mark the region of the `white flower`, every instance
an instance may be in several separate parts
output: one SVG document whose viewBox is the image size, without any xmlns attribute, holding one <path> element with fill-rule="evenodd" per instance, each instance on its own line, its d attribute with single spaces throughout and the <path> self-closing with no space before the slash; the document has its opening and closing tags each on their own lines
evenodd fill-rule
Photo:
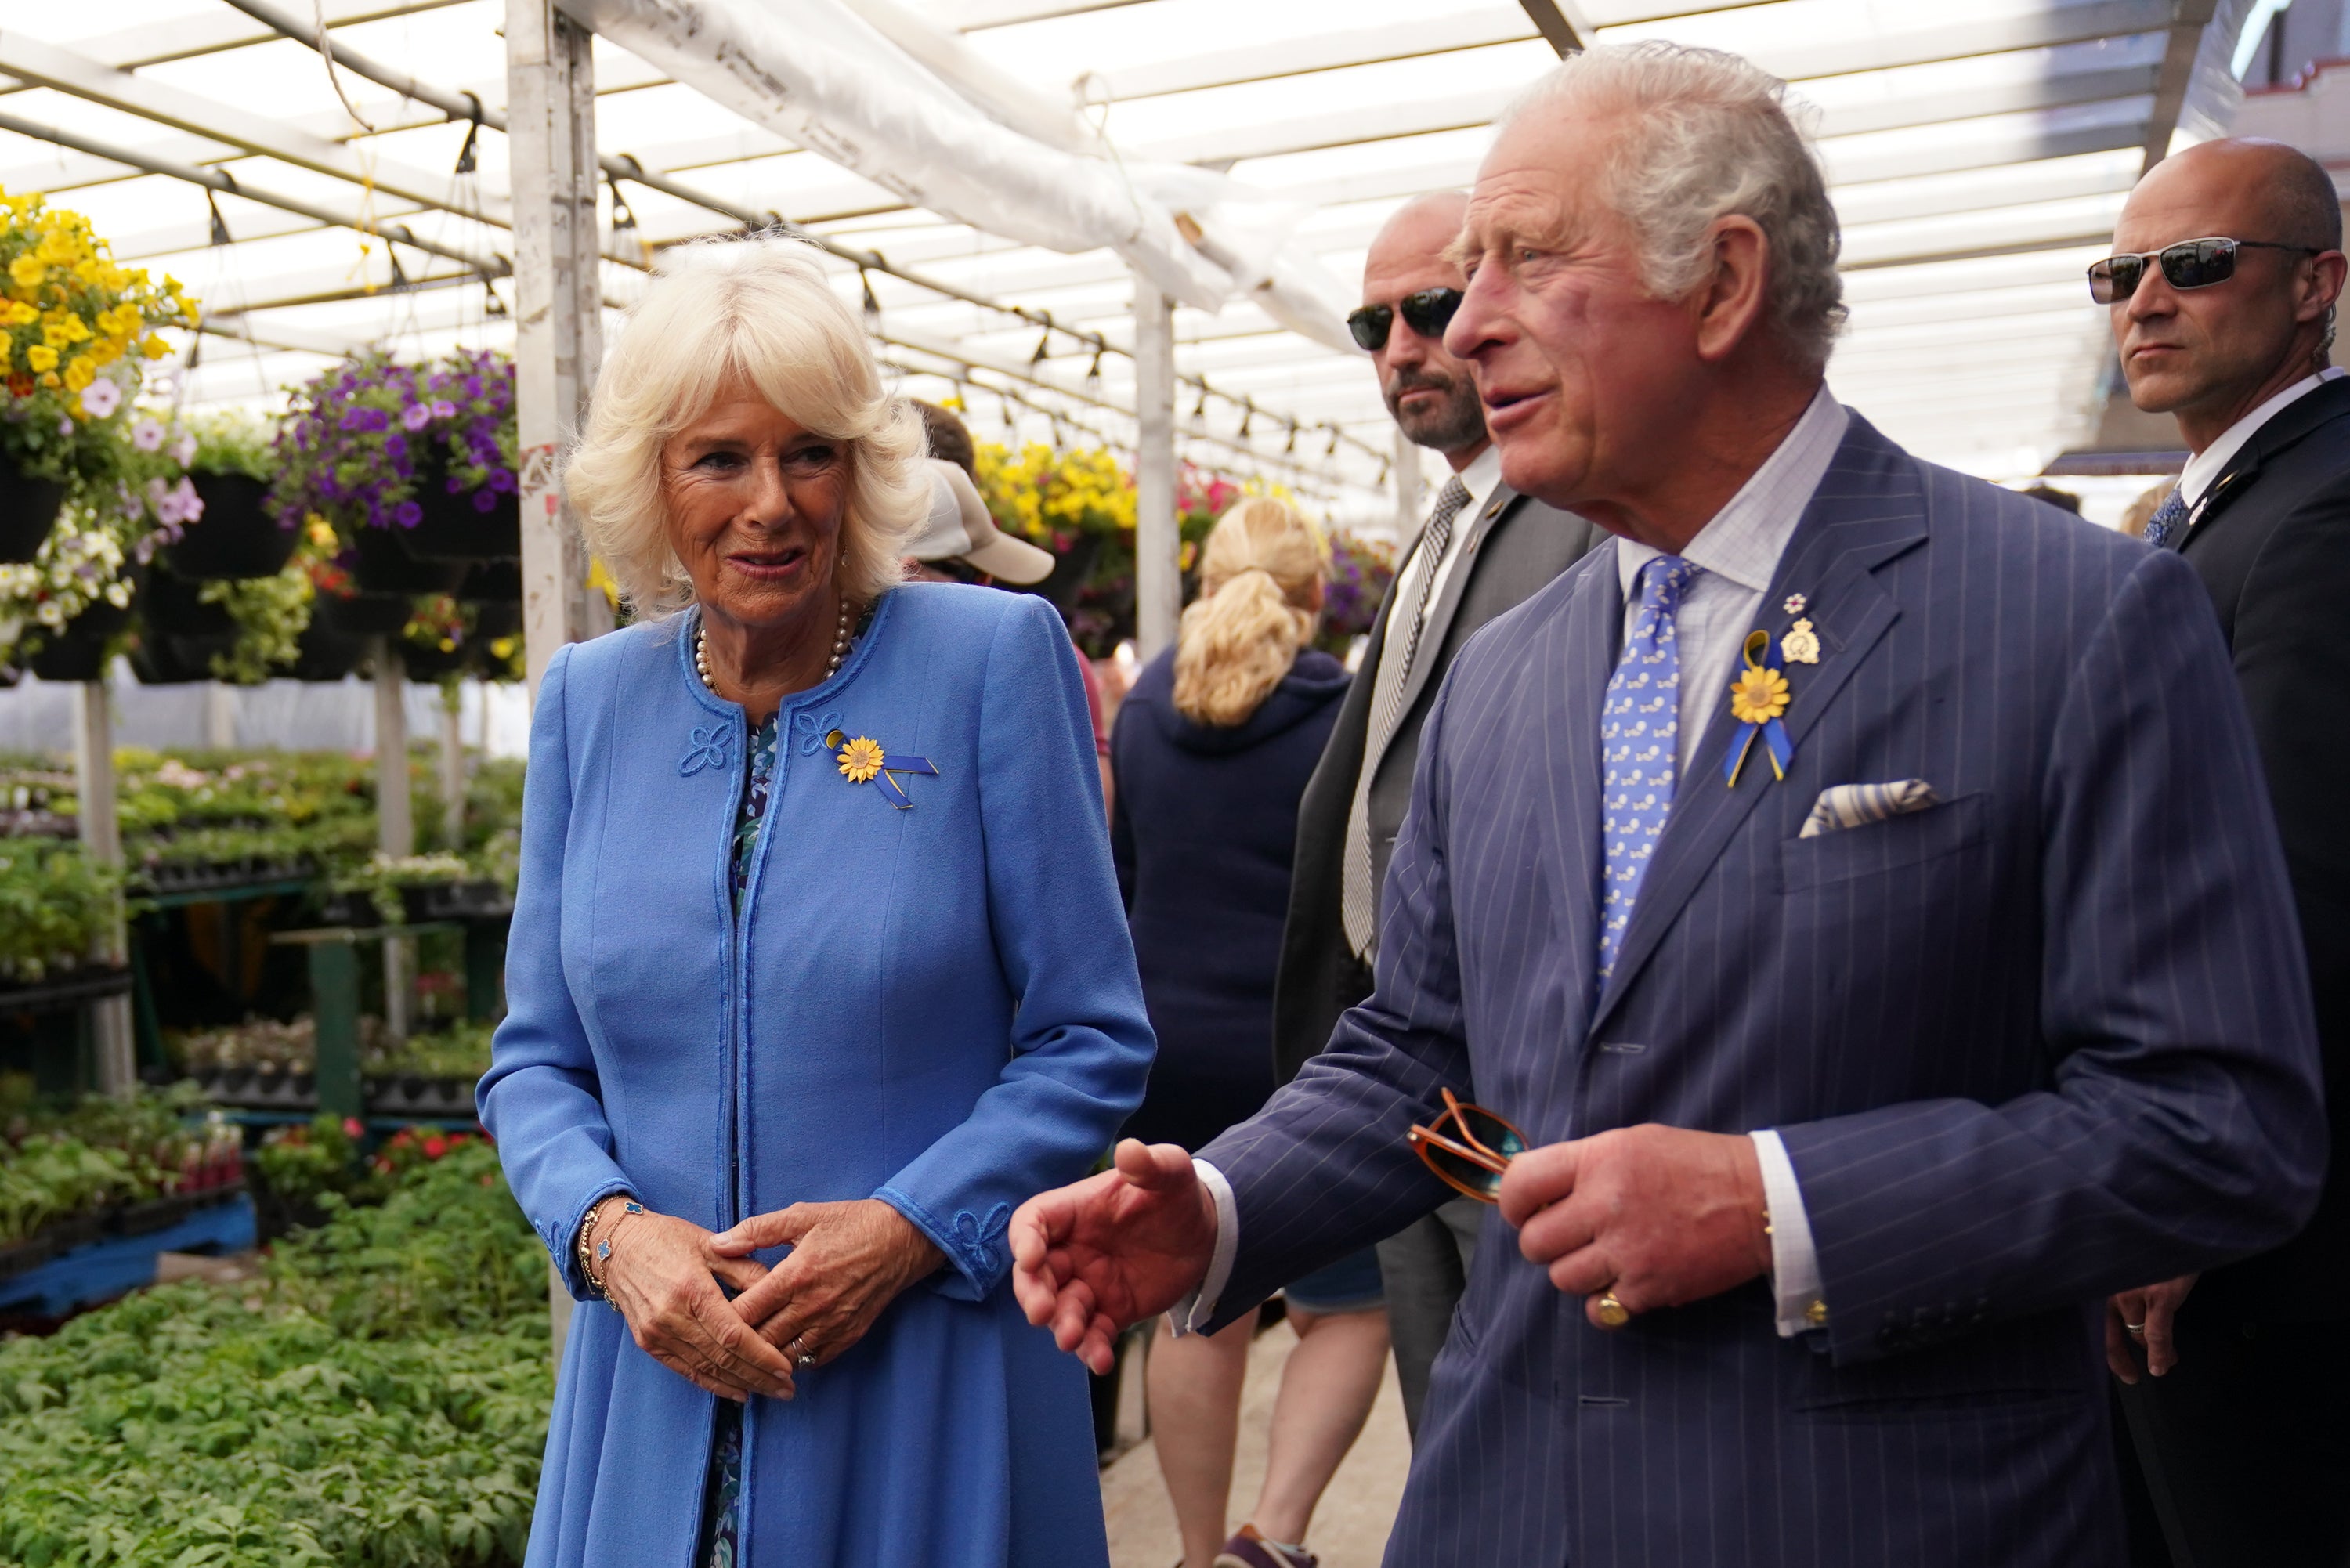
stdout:
<svg viewBox="0 0 2350 1568">
<path fill-rule="evenodd" d="M 131 433 L 131 440 L 135 448 L 143 452 L 153 452 L 159 451 L 164 443 L 167 432 L 161 423 L 151 417 L 142 417 L 134 424 Z"/>
<path fill-rule="evenodd" d="M 99 377 L 83 389 L 79 399 L 82 409 L 95 418 L 103 419 L 111 415 L 120 406 L 122 392 L 120 386 L 109 379 Z"/>
<path fill-rule="evenodd" d="M 117 608 L 127 608 L 131 598 L 129 585 L 118 579 L 108 586 L 105 591 L 105 597 L 109 604 Z"/>
<path fill-rule="evenodd" d="M 61 626 L 66 618 L 59 602 L 55 599 L 42 601 L 36 611 L 36 618 L 42 626 L 54 629 Z"/>
</svg>

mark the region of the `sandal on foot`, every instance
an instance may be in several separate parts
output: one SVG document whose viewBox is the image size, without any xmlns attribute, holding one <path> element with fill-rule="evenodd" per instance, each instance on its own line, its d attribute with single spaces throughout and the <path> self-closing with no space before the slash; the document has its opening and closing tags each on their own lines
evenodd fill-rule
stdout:
<svg viewBox="0 0 2350 1568">
<path fill-rule="evenodd" d="M 1265 1540 L 1253 1525 L 1243 1525 L 1240 1531 L 1227 1541 L 1214 1560 L 1214 1568 L 1318 1568 L 1318 1561 L 1314 1555 L 1301 1552 L 1294 1552 Z"/>
</svg>

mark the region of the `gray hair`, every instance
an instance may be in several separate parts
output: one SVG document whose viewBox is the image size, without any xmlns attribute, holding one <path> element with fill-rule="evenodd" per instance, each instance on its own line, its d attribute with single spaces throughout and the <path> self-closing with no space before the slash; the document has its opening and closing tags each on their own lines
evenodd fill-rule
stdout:
<svg viewBox="0 0 2350 1568">
<path fill-rule="evenodd" d="M 839 544 L 838 585 L 851 599 L 871 600 L 902 578 L 899 545 L 931 504 L 922 423 L 902 400 L 889 397 L 858 317 L 832 289 L 812 247 L 777 235 L 702 241 L 669 248 L 600 371 L 580 439 L 568 458 L 563 485 L 588 542 L 639 615 L 670 615 L 692 602 L 691 580 L 669 541 L 659 459 L 666 441 L 706 412 L 730 384 L 748 384 L 794 423 L 848 448 L 851 473 Z"/>
<path fill-rule="evenodd" d="M 1785 83 L 1734 55 L 1658 41 L 1592 48 L 1565 58 L 1508 106 L 1501 126 L 1537 110 L 1596 104 L 1628 111 L 1601 156 L 1610 207 L 1626 220 L 1638 240 L 1642 284 L 1659 298 L 1682 299 L 1706 281 L 1711 260 L 1707 231 L 1722 217 L 1742 214 L 1760 226 L 1769 247 L 1768 312 L 1790 348 L 1824 368 L 1846 315 L 1838 270 L 1839 226 L 1818 162 L 1785 105 Z"/>
</svg>

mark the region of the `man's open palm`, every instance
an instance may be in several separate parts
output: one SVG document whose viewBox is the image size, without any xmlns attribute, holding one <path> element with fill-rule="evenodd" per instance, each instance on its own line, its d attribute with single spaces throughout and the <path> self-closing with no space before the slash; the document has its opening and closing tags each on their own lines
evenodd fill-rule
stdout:
<svg viewBox="0 0 2350 1568">
<path fill-rule="evenodd" d="M 1115 1337 L 1124 1326 L 1168 1310 L 1204 1279 L 1216 1242 L 1214 1201 L 1195 1173 L 1189 1155 L 1176 1145 L 1148 1146 L 1129 1138 L 1117 1146 L 1112 1170 L 1040 1195 L 1020 1207 L 1010 1225 L 1014 1293 L 1031 1324 L 1049 1326 L 1061 1348 L 1076 1355 L 1097 1374 L 1107 1374 L 1113 1365 Z"/>
</svg>

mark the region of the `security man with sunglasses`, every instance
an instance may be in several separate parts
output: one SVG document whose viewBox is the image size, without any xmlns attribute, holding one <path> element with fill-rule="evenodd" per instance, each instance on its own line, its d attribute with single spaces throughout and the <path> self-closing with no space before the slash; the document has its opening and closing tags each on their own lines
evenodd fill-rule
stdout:
<svg viewBox="0 0 2350 1568">
<path fill-rule="evenodd" d="M 1409 802 L 1421 723 L 1458 649 L 1478 629 L 1547 585 L 1604 537 L 1588 521 L 1515 493 L 1505 484 L 1468 366 L 1445 350 L 1441 339 L 1462 295 L 1461 269 L 1442 254 L 1461 228 L 1466 195 L 1444 192 L 1414 199 L 1389 218 L 1367 255 L 1362 306 L 1347 318 L 1356 341 L 1372 355 L 1386 404 L 1406 439 L 1441 454 L 1451 472 L 1418 538 L 1412 542 L 1371 630 L 1361 667 L 1300 805 L 1291 898 L 1275 996 L 1275 1076 L 1284 1084 L 1327 1044 L 1339 1015 L 1371 992 L 1379 888 Z M 1431 1365 L 1445 1341 L 1464 1282 L 1482 1207 L 1462 1198 L 1378 1246 L 1399 1386 L 1409 1424 L 1416 1433 Z"/>
<path fill-rule="evenodd" d="M 2334 1157 L 2316 1216 L 2295 1241 L 2248 1261 L 2116 1295 L 2107 1316 L 2106 1348 L 2146 1486 L 2132 1521 L 2134 1563 L 2199 1568 L 2294 1568 L 2350 1563 L 2350 1204 L 2344 1112 L 2350 1100 L 2350 832 L 2341 810 L 2350 752 L 2350 382 L 2331 363 L 2335 303 L 2345 286 L 2342 219 L 2333 179 L 2314 159 L 2277 142 L 2240 139 L 2205 143 L 2169 158 L 2145 175 L 2123 210 L 2113 255 L 2089 269 L 2093 298 L 2106 305 L 2132 400 L 2142 410 L 2173 413 L 2190 455 L 2178 487 L 2148 524 L 2148 542 L 2182 552 L 2214 597 L 2251 714 L 2295 894 L 2314 998 Z"/>
</svg>

